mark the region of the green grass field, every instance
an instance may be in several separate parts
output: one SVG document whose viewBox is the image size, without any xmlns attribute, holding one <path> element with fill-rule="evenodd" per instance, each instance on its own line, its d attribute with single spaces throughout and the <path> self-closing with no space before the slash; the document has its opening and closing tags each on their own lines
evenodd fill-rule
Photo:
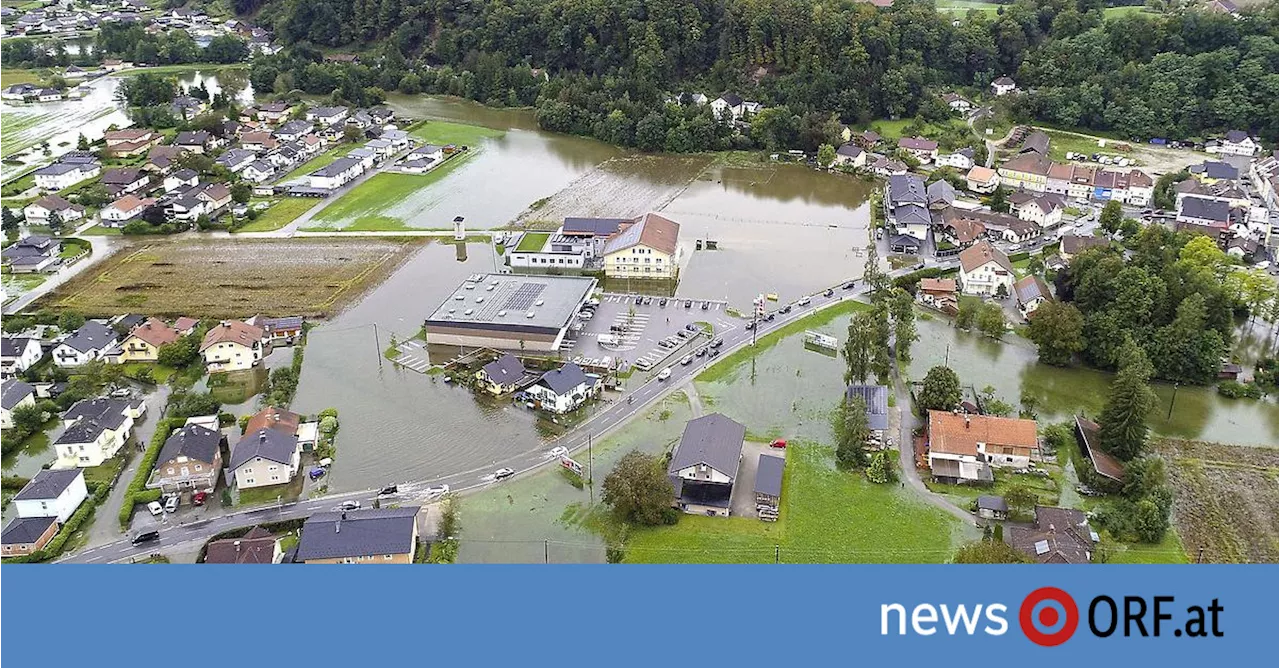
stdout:
<svg viewBox="0 0 1280 668">
<path fill-rule="evenodd" d="M 25 135 L 25 131 L 41 123 L 43 119 L 39 114 L 25 114 L 11 113 L 5 115 L 3 121 L 4 131 L 0 138 L 0 156 L 6 157 L 25 150 L 40 143 L 40 137 Z"/>
<path fill-rule="evenodd" d="M 468 160 L 475 152 L 469 151 L 463 155 L 453 158 L 425 175 L 378 173 L 359 185 L 317 214 L 314 220 L 319 223 L 333 223 L 352 222 L 339 228 L 350 231 L 399 231 L 410 229 L 402 220 L 381 214 L 392 206 L 410 196 L 415 192 L 445 178 L 449 173 Z M 306 229 L 309 231 L 321 231 L 334 229 L 337 225 L 322 225 Z"/>
<path fill-rule="evenodd" d="M 984 2 L 980 0 L 940 0 L 937 4 L 937 11 L 951 13 L 964 14 L 972 10 L 984 12 L 992 14 L 996 14 L 1001 5 L 990 2 Z"/>
<path fill-rule="evenodd" d="M 106 227 L 99 224 L 91 227 L 80 233 L 83 236 L 120 236 L 122 233 L 120 228 L 116 228 Z"/>
<path fill-rule="evenodd" d="M 264 232 L 277 230 L 287 225 L 323 201 L 318 199 L 297 197 L 285 197 L 277 201 L 269 208 L 261 213 L 257 219 L 238 229 L 237 232 Z"/>
<path fill-rule="evenodd" d="M 914 123 L 916 119 L 906 118 L 907 119 L 889 120 L 885 119 L 873 121 L 870 128 L 881 135 L 883 141 L 894 144 L 902 137 L 906 127 Z M 945 126 L 926 122 L 923 135 L 930 136 L 940 133 Z M 964 121 L 957 117 L 951 123 L 952 127 L 965 128 Z"/>
<path fill-rule="evenodd" d="M 432 144 L 451 144 L 473 146 L 486 139 L 499 137 L 506 133 L 502 131 L 479 126 L 431 120 L 414 127 L 410 132 L 411 136 L 424 142 Z"/>
<path fill-rule="evenodd" d="M 1108 563 L 1123 564 L 1184 564 L 1190 561 L 1181 540 L 1174 529 L 1170 527 L 1162 541 L 1157 544 L 1123 543 L 1110 543 L 1108 539 L 1104 539 L 1103 545 L 1112 549 Z"/>
<path fill-rule="evenodd" d="M 24 83 L 40 84 L 47 80 L 51 72 L 46 69 L 0 69 L 0 86 L 7 87 L 13 85 Z"/>
<path fill-rule="evenodd" d="M 903 491 L 897 484 L 873 485 L 859 475 L 834 469 L 834 449 L 825 446 L 793 443 L 788 451 L 779 521 L 771 523 L 748 517 L 715 518 L 682 514 L 677 525 L 634 530 L 625 544 L 626 561 L 641 563 L 772 563 L 776 559 L 784 563 L 941 563 L 949 558 L 957 542 L 963 542 L 965 531 L 959 520 Z"/>
<path fill-rule="evenodd" d="M 541 250 L 550 236 L 550 233 L 542 232 L 527 232 L 522 238 L 515 251 L 520 252 L 535 252 Z"/>
<path fill-rule="evenodd" d="M 850 315 L 855 312 L 870 309 L 870 305 L 854 301 L 845 301 L 790 323 L 759 338 L 755 345 L 742 348 L 726 356 L 718 362 L 699 373 L 695 380 L 700 383 L 714 382 L 729 374 L 740 364 L 775 345 L 787 337 L 807 330 L 819 327 L 840 317 Z"/>
<path fill-rule="evenodd" d="M 353 143 L 343 143 L 324 152 L 301 165 L 280 179 L 280 183 L 301 177 L 317 170 L 333 162 L 337 159 L 345 156 L 358 145 Z"/>
</svg>

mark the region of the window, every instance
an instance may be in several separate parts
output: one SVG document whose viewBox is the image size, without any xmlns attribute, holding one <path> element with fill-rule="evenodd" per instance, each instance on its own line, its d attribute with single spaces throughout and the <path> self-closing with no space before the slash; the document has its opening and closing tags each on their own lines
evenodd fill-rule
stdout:
<svg viewBox="0 0 1280 668">
<path fill-rule="evenodd" d="M 277 475 L 274 475 L 270 477 L 272 481 L 277 481 L 281 478 Z"/>
<path fill-rule="evenodd" d="M 247 475 L 252 475 L 253 473 L 253 469 L 251 468 L 247 468 L 242 471 Z"/>
<path fill-rule="evenodd" d="M 201 471 L 202 470 L 202 466 L 200 464 L 196 464 L 195 466 L 195 470 L 197 471 Z"/>
<path fill-rule="evenodd" d="M 168 467 L 166 472 L 169 476 L 174 474 L 174 468 L 172 467 Z"/>
<path fill-rule="evenodd" d="M 384 555 L 384 560 L 391 560 L 393 557 L 393 555 L 387 554 L 389 555 Z"/>
<path fill-rule="evenodd" d="M 246 478 L 245 481 L 246 484 L 251 485 L 255 483 L 255 480 L 252 478 Z"/>
</svg>

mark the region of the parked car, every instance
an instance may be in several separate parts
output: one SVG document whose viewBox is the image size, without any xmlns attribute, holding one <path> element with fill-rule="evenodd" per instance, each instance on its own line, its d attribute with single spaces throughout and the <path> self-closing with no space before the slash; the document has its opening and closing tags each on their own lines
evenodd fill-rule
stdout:
<svg viewBox="0 0 1280 668">
<path fill-rule="evenodd" d="M 158 530 L 150 530 L 136 533 L 130 542 L 135 545 L 147 542 L 158 540 L 160 536 Z"/>
<path fill-rule="evenodd" d="M 701 309 L 704 310 L 708 310 L 709 308 L 710 303 L 706 301 L 703 301 L 701 305 Z"/>
<path fill-rule="evenodd" d="M 313 482 L 326 474 L 326 469 L 322 467 L 314 467 L 310 469 L 308 475 Z"/>
<path fill-rule="evenodd" d="M 692 304 L 692 300 L 686 299 L 684 303 L 684 308 L 691 308 Z"/>
<path fill-rule="evenodd" d="M 781 449 L 785 449 L 787 446 L 787 441 L 784 439 L 776 439 L 769 444 L 771 448 Z"/>
<path fill-rule="evenodd" d="M 755 329 L 757 323 L 753 322 L 749 322 L 745 325 L 745 329 L 749 331 Z"/>
<path fill-rule="evenodd" d="M 717 338 L 711 342 L 710 347 L 714 349 L 721 347 L 723 344 L 723 339 Z"/>
<path fill-rule="evenodd" d="M 510 477 L 514 475 L 515 471 L 510 468 L 504 467 L 494 472 L 494 480 L 502 480 Z"/>
<path fill-rule="evenodd" d="M 667 367 L 660 371 L 657 377 L 658 381 L 664 381 L 668 379 L 672 375 L 672 371 L 671 367 Z"/>
<path fill-rule="evenodd" d="M 699 357 L 702 357 L 706 355 L 708 351 L 708 348 L 704 347 L 698 349 L 695 354 Z"/>
<path fill-rule="evenodd" d="M 357 510 L 361 508 L 361 503 L 357 500 L 348 500 L 340 504 L 339 509 L 343 511 Z"/>
<path fill-rule="evenodd" d="M 785 314 L 790 313 L 793 307 L 789 304 L 784 306 L 779 310 L 780 313 Z"/>
<path fill-rule="evenodd" d="M 208 493 L 203 491 L 195 493 L 192 498 L 192 504 L 195 506 L 203 506 L 207 499 Z"/>
<path fill-rule="evenodd" d="M 681 359 L 680 364 L 687 366 L 693 362 L 693 355 L 687 355 Z"/>
<path fill-rule="evenodd" d="M 664 307 L 668 304 L 668 299 L 664 297 L 659 300 L 659 305 L 660 307 Z"/>
<path fill-rule="evenodd" d="M 644 298 L 644 305 L 651 305 L 654 299 L 650 296 L 648 296 Z"/>
<path fill-rule="evenodd" d="M 152 516 L 158 516 L 164 513 L 164 507 L 158 501 L 154 501 L 147 504 L 147 508 Z"/>
<path fill-rule="evenodd" d="M 692 332 L 696 332 L 700 330 L 700 328 L 698 325 L 691 323 L 685 325 L 684 329 Z"/>
<path fill-rule="evenodd" d="M 441 497 L 449 493 L 450 489 L 449 484 L 436 486 L 428 487 L 425 493 L 427 499 L 433 499 Z"/>
<path fill-rule="evenodd" d="M 176 512 L 180 503 L 180 498 L 177 494 L 173 494 L 165 500 L 164 511 L 171 513 Z"/>
<path fill-rule="evenodd" d="M 126 398 L 130 397 L 132 393 L 130 389 L 126 388 L 122 388 L 114 390 L 110 394 L 110 398 Z"/>
<path fill-rule="evenodd" d="M 719 348 L 714 348 L 710 350 L 709 356 L 710 358 L 714 358 L 720 355 L 720 351 L 721 352 Z"/>
</svg>

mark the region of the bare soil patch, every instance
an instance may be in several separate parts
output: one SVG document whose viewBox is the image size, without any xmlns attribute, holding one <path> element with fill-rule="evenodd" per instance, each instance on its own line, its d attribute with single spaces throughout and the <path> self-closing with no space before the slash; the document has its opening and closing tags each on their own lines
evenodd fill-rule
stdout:
<svg viewBox="0 0 1280 668">
<path fill-rule="evenodd" d="M 295 314 L 318 318 L 332 315 L 386 277 L 422 245 L 422 241 L 379 238 L 317 239 L 197 239 L 140 243 L 126 247 L 85 274 L 77 277 L 38 302 L 38 306 L 71 309 L 89 315 L 108 315 L 127 311 L 146 315 L 169 316 L 187 315 L 205 318 L 243 318 L 259 313 L 274 315 Z"/>
</svg>

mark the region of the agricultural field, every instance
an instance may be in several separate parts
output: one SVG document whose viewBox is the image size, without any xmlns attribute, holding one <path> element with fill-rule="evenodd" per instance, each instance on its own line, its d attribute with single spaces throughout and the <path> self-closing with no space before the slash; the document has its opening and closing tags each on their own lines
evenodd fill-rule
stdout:
<svg viewBox="0 0 1280 668">
<path fill-rule="evenodd" d="M 172 240 L 128 246 L 40 300 L 41 307 L 67 308 L 91 315 L 107 315 L 128 311 L 147 315 L 168 316 L 187 315 L 204 318 L 245 317 L 257 312 L 298 314 L 310 317 L 328 317 L 384 279 L 421 245 L 413 241 L 379 239 L 275 239 L 267 240 Z"/>
<path fill-rule="evenodd" d="M 518 223 L 524 225 L 546 224 L 557 225 L 568 216 L 633 217 L 647 212 L 660 210 L 675 198 L 711 164 L 711 158 L 704 156 L 681 157 L 637 155 L 611 159 L 595 167 L 552 196 L 534 203 L 518 218 Z"/>
<path fill-rule="evenodd" d="M 1165 460 L 1170 481 L 1174 489 L 1173 523 L 1189 555 L 1194 559 L 1203 548 L 1203 561 L 1210 563 L 1276 563 L 1279 551 L 1277 526 L 1280 522 L 1276 499 L 1280 491 L 1277 484 L 1278 458 L 1275 448 L 1236 446 L 1203 442 L 1165 440 L 1155 443 L 1155 452 Z"/>
</svg>

